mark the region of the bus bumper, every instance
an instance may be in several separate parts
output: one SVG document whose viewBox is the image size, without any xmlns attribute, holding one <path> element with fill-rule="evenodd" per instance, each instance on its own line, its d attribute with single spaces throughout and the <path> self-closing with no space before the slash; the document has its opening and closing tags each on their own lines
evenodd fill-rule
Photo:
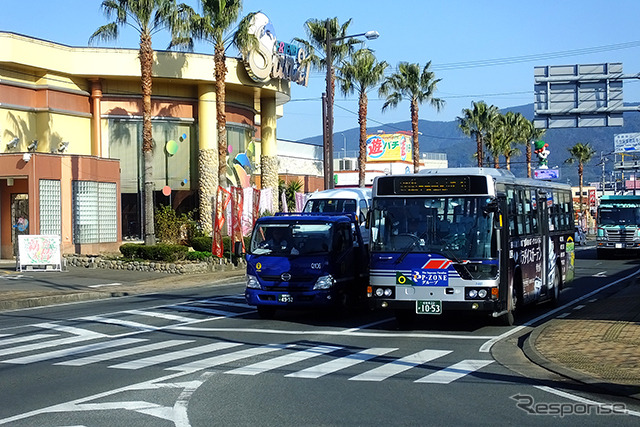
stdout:
<svg viewBox="0 0 640 427">
<path fill-rule="evenodd" d="M 477 301 L 442 301 L 442 313 L 455 312 L 481 313 L 489 315 L 501 310 L 496 300 L 479 300 Z M 370 303 L 374 309 L 389 310 L 403 310 L 417 312 L 417 301 L 389 300 L 385 299 L 371 298 Z"/>
</svg>

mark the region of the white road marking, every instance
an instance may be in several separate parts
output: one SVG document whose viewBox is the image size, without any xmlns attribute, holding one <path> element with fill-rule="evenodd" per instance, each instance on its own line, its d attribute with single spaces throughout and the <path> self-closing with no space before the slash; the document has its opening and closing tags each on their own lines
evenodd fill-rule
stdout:
<svg viewBox="0 0 640 427">
<path fill-rule="evenodd" d="M 93 337 L 95 338 L 106 337 L 108 335 L 81 328 L 78 328 L 64 325 L 57 323 L 41 323 L 33 326 L 39 328 L 50 329 L 68 333 L 79 336 L 86 337 Z"/>
<path fill-rule="evenodd" d="M 8 338 L 0 340 L 0 346 L 11 345 L 18 343 L 37 340 L 45 338 L 55 337 L 58 335 L 50 334 L 32 334 L 32 335 L 16 337 L 12 338 Z"/>
<path fill-rule="evenodd" d="M 72 366 L 83 366 L 88 364 L 106 361 L 156 350 L 194 342 L 191 340 L 168 340 L 137 347 L 99 354 L 57 363 L 55 365 Z"/>
<path fill-rule="evenodd" d="M 342 347 L 330 346 L 317 346 L 306 350 L 293 352 L 293 353 L 270 359 L 240 368 L 225 372 L 226 374 L 249 375 L 256 375 L 271 370 L 279 368 L 311 358 L 342 349 Z"/>
<path fill-rule="evenodd" d="M 199 360 L 174 367 L 165 368 L 165 370 L 180 371 L 189 371 L 187 372 L 209 369 L 219 365 L 233 362 L 250 357 L 265 354 L 279 350 L 285 349 L 294 346 L 292 345 L 270 344 L 269 345 L 241 350 L 236 352 L 215 356 L 205 359 Z"/>
<path fill-rule="evenodd" d="M 128 310 L 123 312 L 123 313 L 150 317 L 159 318 L 181 322 L 187 323 L 196 321 L 197 319 L 166 313 L 156 312 L 158 311 L 134 310 Z"/>
<path fill-rule="evenodd" d="M 108 287 L 113 286 L 119 286 L 123 284 L 119 282 L 114 282 L 116 283 L 100 284 L 90 285 L 87 287 L 92 288 Z"/>
<path fill-rule="evenodd" d="M 337 331 L 329 330 L 282 330 L 254 328 L 214 328 L 186 326 L 176 325 L 178 326 L 171 326 L 166 329 L 190 332 L 220 332 L 243 333 L 260 333 L 290 335 L 318 335 L 341 336 L 349 336 L 389 338 L 427 338 L 448 339 L 471 340 L 484 340 L 498 338 L 495 336 L 469 335 L 441 334 L 417 333 L 377 332 L 362 331 L 358 328 Z"/>
<path fill-rule="evenodd" d="M 164 327 L 158 327 L 137 322 L 129 321 L 121 319 L 104 317 L 100 316 L 89 316 L 78 319 L 87 321 L 113 325 L 120 326 L 146 331 L 151 331 L 161 329 Z"/>
<path fill-rule="evenodd" d="M 286 375 L 286 377 L 305 378 L 313 378 L 313 379 L 342 370 L 384 354 L 397 350 L 399 348 L 372 348 L 365 350 L 336 359 L 324 363 L 316 366 L 310 367 L 300 371 Z"/>
<path fill-rule="evenodd" d="M 45 361 L 57 358 L 65 357 L 88 352 L 97 351 L 109 348 L 131 344 L 137 343 L 142 341 L 146 341 L 145 339 L 129 338 L 125 338 L 123 339 L 119 339 L 85 345 L 68 349 L 64 349 L 43 353 L 6 360 L 2 361 L 2 363 L 18 364 L 27 364 Z"/>
<path fill-rule="evenodd" d="M 448 384 L 454 381 L 480 369 L 492 363 L 492 360 L 464 360 L 441 370 L 428 375 L 415 381 L 417 383 L 425 383 Z"/>
<path fill-rule="evenodd" d="M 351 378 L 348 380 L 359 381 L 381 381 L 390 377 L 396 375 L 414 367 L 446 355 L 452 352 L 448 350 L 424 350 L 419 352 L 385 364 L 381 366 Z"/>
<path fill-rule="evenodd" d="M 218 342 L 215 343 L 183 350 L 158 355 L 109 366 L 109 368 L 124 369 L 134 370 L 176 360 L 195 356 L 206 353 L 234 347 L 241 345 L 237 343 Z"/>
</svg>

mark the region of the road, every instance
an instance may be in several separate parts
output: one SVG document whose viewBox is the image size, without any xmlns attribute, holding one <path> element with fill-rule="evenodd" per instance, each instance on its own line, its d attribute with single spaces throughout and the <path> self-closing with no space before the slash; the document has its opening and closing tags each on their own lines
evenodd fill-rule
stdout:
<svg viewBox="0 0 640 427">
<path fill-rule="evenodd" d="M 594 249 L 580 250 L 576 263 L 577 279 L 562 292 L 560 310 L 541 305 L 526 311 L 516 327 L 499 326 L 483 319 L 446 316 L 422 317 L 411 331 L 399 330 L 390 313 L 362 311 L 349 317 L 325 313 L 279 312 L 275 320 L 263 320 L 242 298 L 243 283 L 231 283 L 206 289 L 121 298 L 0 313 L 0 425 L 171 426 L 250 425 L 387 425 L 463 424 L 492 425 L 516 424 L 546 425 L 551 422 L 569 425 L 638 425 L 640 414 L 639 402 L 600 394 L 529 363 L 518 347 L 507 345 L 539 322 L 575 309 L 575 300 L 639 269 L 636 260 L 595 260 Z"/>
</svg>

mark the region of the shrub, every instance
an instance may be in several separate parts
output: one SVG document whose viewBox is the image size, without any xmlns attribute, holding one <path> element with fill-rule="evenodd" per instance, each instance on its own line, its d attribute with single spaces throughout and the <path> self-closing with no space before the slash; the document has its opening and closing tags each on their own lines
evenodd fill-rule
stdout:
<svg viewBox="0 0 640 427">
<path fill-rule="evenodd" d="M 141 244 L 129 243 L 125 243 L 119 247 L 119 249 L 123 256 L 124 257 L 129 259 L 140 258 L 139 252 L 141 247 L 145 245 Z"/>
<path fill-rule="evenodd" d="M 213 238 L 204 236 L 202 237 L 195 237 L 191 239 L 191 245 L 195 251 L 203 252 L 207 251 L 211 252 L 212 248 L 212 239 Z"/>
<path fill-rule="evenodd" d="M 212 257 L 212 253 L 207 251 L 193 251 L 191 252 L 187 252 L 186 259 L 192 261 L 205 261 L 210 258 Z"/>
</svg>

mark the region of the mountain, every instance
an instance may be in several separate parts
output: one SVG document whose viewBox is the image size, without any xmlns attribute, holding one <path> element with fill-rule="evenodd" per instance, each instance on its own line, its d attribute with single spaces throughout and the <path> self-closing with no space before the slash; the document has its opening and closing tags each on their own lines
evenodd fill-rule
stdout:
<svg viewBox="0 0 640 427">
<path fill-rule="evenodd" d="M 548 163 L 550 168 L 559 167 L 562 182 L 569 182 L 573 185 L 578 185 L 577 164 L 567 164 L 563 162 L 570 157 L 567 149 L 579 142 L 591 144 L 597 154 L 584 168 L 584 184 L 602 181 L 602 164 L 600 160 L 601 152 L 605 159 L 605 178 L 608 182 L 612 177 L 614 157 L 614 134 L 640 132 L 640 116 L 634 112 L 624 112 L 624 125 L 620 127 L 605 127 L 548 129 L 543 139 L 549 146 L 550 153 Z M 450 122 L 419 120 L 419 129 L 421 133 L 419 140 L 421 153 L 428 152 L 446 153 L 451 167 L 474 166 L 478 164 L 473 156 L 476 151 L 476 141 L 462 134 L 455 120 Z M 334 149 L 337 158 L 342 156 L 343 142 L 346 138 L 346 151 L 350 154 L 358 151 L 359 128 L 353 128 L 334 135 Z M 516 176 L 526 176 L 525 147 L 521 146 L 521 154 L 511 159 L 511 169 Z M 410 120 L 370 128 L 368 133 L 373 134 L 379 131 L 390 132 L 396 130 L 411 130 Z M 533 103 L 501 110 L 502 114 L 508 111 L 519 113 L 531 121 L 534 116 Z M 303 139 L 304 142 L 322 146 L 322 135 Z M 531 167 L 537 166 L 537 159 L 534 154 Z M 505 167 L 504 158 L 501 158 L 501 167 Z M 639 104 L 625 104 L 625 106 L 636 106 Z M 620 161 L 620 155 L 616 160 Z"/>
</svg>

